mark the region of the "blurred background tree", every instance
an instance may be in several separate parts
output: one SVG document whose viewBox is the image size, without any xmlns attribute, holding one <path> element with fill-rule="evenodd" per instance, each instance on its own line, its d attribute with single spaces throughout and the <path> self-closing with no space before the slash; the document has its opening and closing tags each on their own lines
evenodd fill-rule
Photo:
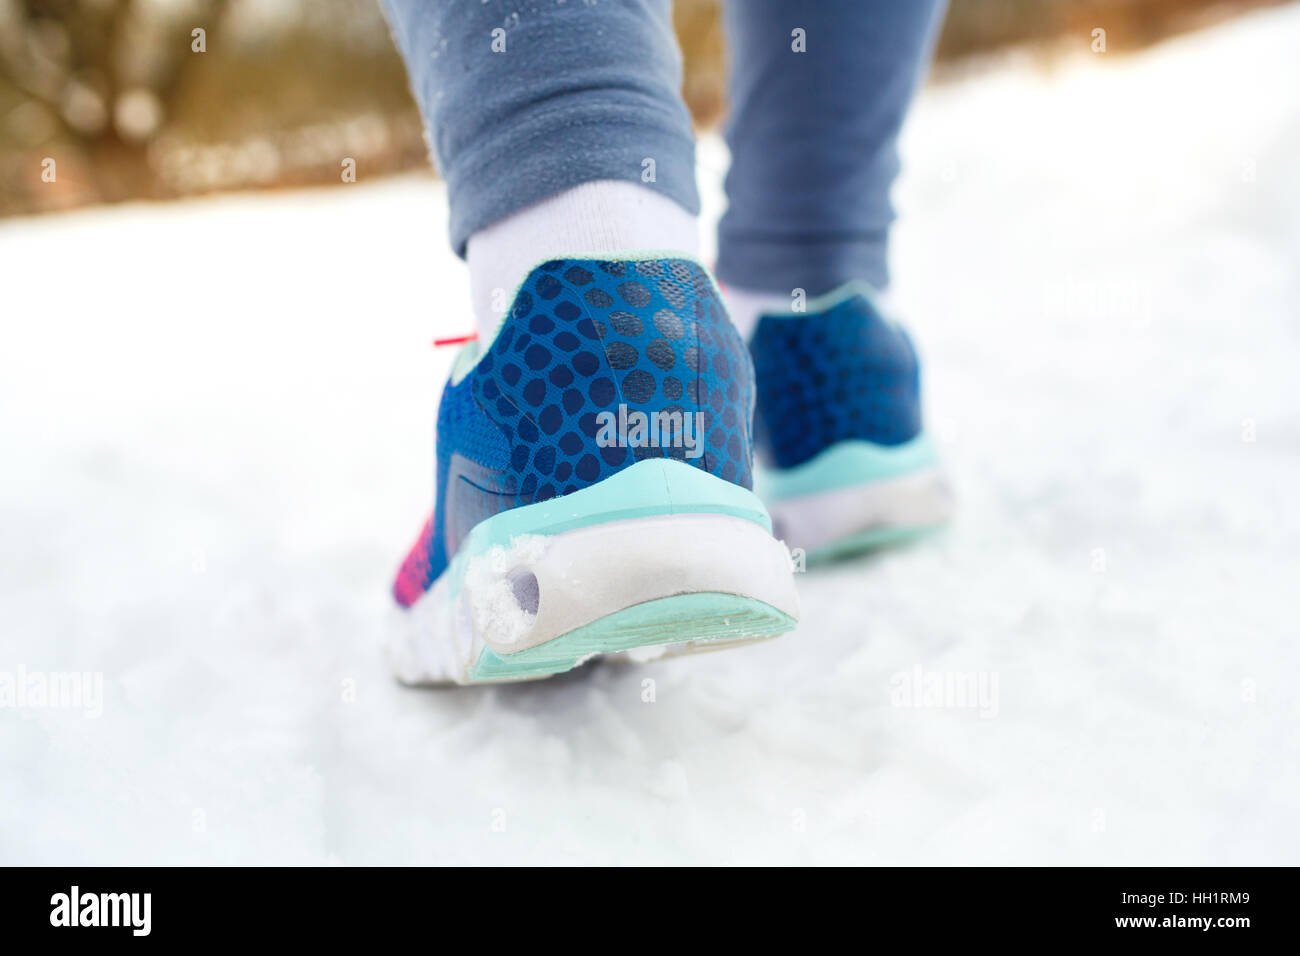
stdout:
<svg viewBox="0 0 1300 956">
<path fill-rule="evenodd" d="M 187 4 L 140 3 L 123 0 L 0 0 L 0 112 L 4 117 L 3 158 L 7 199 L 23 207 L 45 197 L 57 200 L 85 198 L 108 200 L 151 194 L 151 178 L 146 156 L 147 145 L 175 114 L 174 100 L 189 66 L 191 23 L 212 22 L 226 6 L 221 0 L 200 0 Z M 19 165 L 40 148 L 64 161 L 63 182 L 75 188 L 33 194 L 30 178 Z"/>
<path fill-rule="evenodd" d="M 89 203 L 139 198 L 163 199 L 215 190 L 339 182 L 340 161 L 351 157 L 363 176 L 428 167 L 421 123 L 384 21 L 375 0 L 0 0 L 0 215 L 22 214 Z M 1282 0 L 953 0 L 937 52 L 942 65 L 1010 46 L 1031 44 L 1047 58 L 1062 52 L 1086 53 L 1096 26 L 1106 29 L 1107 53 L 1123 53 L 1214 18 Z M 725 108 L 725 64 L 719 0 L 677 0 L 674 17 L 686 60 L 683 93 L 699 125 L 717 122 Z M 55 182 L 42 180 L 43 163 L 55 160 Z"/>
</svg>

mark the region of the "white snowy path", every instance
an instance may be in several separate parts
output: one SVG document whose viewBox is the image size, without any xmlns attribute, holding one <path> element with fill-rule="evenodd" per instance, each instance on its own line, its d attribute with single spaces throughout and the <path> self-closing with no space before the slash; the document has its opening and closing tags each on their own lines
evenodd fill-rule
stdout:
<svg viewBox="0 0 1300 956">
<path fill-rule="evenodd" d="M 960 519 L 946 536 L 801 579 L 805 615 L 797 633 L 756 648 L 640 667 L 601 665 L 539 685 L 444 692 L 406 691 L 389 680 L 382 655 L 391 573 L 431 500 L 433 404 L 450 357 L 427 343 L 467 327 L 464 276 L 443 247 L 444 194 L 423 177 L 299 193 L 108 209 L 0 224 L 0 529 L 0 671 L 103 671 L 103 716 L 53 709 L 0 710 L 0 863 L 654 861 L 1217 863 L 1297 862 L 1300 545 L 1300 6 L 1253 15 L 1129 58 L 1086 57 L 1046 74 L 1018 59 L 925 93 L 907 135 L 895 292 L 926 353 L 930 412 L 961 494 Z M 996 676 L 996 706 L 979 710 L 894 707 L 894 676 L 922 671 Z M 701 161 L 711 215 L 717 215 L 719 147 L 706 142 Z M 656 681 L 656 702 L 642 702 L 643 678 Z"/>
</svg>

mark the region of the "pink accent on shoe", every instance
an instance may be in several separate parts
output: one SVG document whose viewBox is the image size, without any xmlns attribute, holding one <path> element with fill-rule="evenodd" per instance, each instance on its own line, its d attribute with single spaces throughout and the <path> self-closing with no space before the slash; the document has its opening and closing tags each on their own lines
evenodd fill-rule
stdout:
<svg viewBox="0 0 1300 956">
<path fill-rule="evenodd" d="M 421 532 L 402 563 L 393 585 L 393 597 L 402 608 L 409 608 L 423 595 L 432 584 L 431 571 L 428 558 L 432 543 L 433 519 L 431 515 L 426 521 Z"/>
</svg>

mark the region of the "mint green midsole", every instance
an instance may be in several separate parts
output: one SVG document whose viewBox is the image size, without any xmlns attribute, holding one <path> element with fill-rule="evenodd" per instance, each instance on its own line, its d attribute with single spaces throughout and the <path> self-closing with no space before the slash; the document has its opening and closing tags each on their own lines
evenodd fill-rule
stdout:
<svg viewBox="0 0 1300 956">
<path fill-rule="evenodd" d="M 552 535 L 609 521 L 632 519 L 660 515 L 698 513 L 730 515 L 757 523 L 770 533 L 772 525 L 768 512 L 755 493 L 681 461 L 663 458 L 643 460 L 578 492 L 510 510 L 481 521 L 470 530 L 445 572 L 453 596 L 459 593 L 469 559 L 482 554 L 496 546 L 507 547 L 519 535 Z"/>
<path fill-rule="evenodd" d="M 771 636 L 794 628 L 794 618 L 760 601 L 738 595 L 710 593 L 693 593 L 676 595 L 631 606 L 569 632 L 546 643 L 508 655 L 499 655 L 485 646 L 469 676 L 475 681 L 523 679 L 568 671 L 594 654 L 615 653 L 635 648 L 693 640 L 698 642 L 751 640 Z"/>
<path fill-rule="evenodd" d="M 872 482 L 900 477 L 936 466 L 939 460 L 934 444 L 926 433 L 922 432 L 910 441 L 895 446 L 887 446 L 859 440 L 840 441 L 803 464 L 785 469 L 765 469 L 758 474 L 760 491 L 765 499 L 776 501 L 821 493 Z"/>
<path fill-rule="evenodd" d="M 846 536 L 809 550 L 806 556 L 807 563 L 811 565 L 859 555 L 863 552 L 916 540 L 941 531 L 942 526 L 897 526 L 874 528 Z"/>
</svg>

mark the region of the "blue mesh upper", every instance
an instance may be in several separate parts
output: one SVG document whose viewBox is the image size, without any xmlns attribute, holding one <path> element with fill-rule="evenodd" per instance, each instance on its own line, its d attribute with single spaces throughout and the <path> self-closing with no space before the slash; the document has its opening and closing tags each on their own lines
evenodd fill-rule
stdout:
<svg viewBox="0 0 1300 956">
<path fill-rule="evenodd" d="M 439 410 L 437 440 L 437 494 L 429 566 L 429 582 L 439 575 L 465 535 L 479 521 L 509 509 L 578 491 L 648 456 L 672 456 L 746 488 L 752 487 L 750 423 L 754 406 L 753 371 L 748 351 L 732 326 L 712 283 L 700 265 L 685 259 L 650 259 L 639 261 L 556 260 L 539 266 L 526 278 L 496 339 L 461 381 L 446 385 Z M 617 414 L 621 402 L 631 411 L 702 413 L 704 454 L 690 459 L 684 447 L 600 447 L 598 412 Z"/>
<path fill-rule="evenodd" d="M 898 325 L 882 317 L 863 294 L 850 294 L 823 311 L 795 316 L 766 315 L 759 320 L 750 344 L 758 387 L 755 417 L 755 446 L 762 461 L 781 469 L 801 464 L 838 441 L 856 439 L 892 446 L 913 439 L 921 429 L 918 360 L 909 336 Z"/>
</svg>

